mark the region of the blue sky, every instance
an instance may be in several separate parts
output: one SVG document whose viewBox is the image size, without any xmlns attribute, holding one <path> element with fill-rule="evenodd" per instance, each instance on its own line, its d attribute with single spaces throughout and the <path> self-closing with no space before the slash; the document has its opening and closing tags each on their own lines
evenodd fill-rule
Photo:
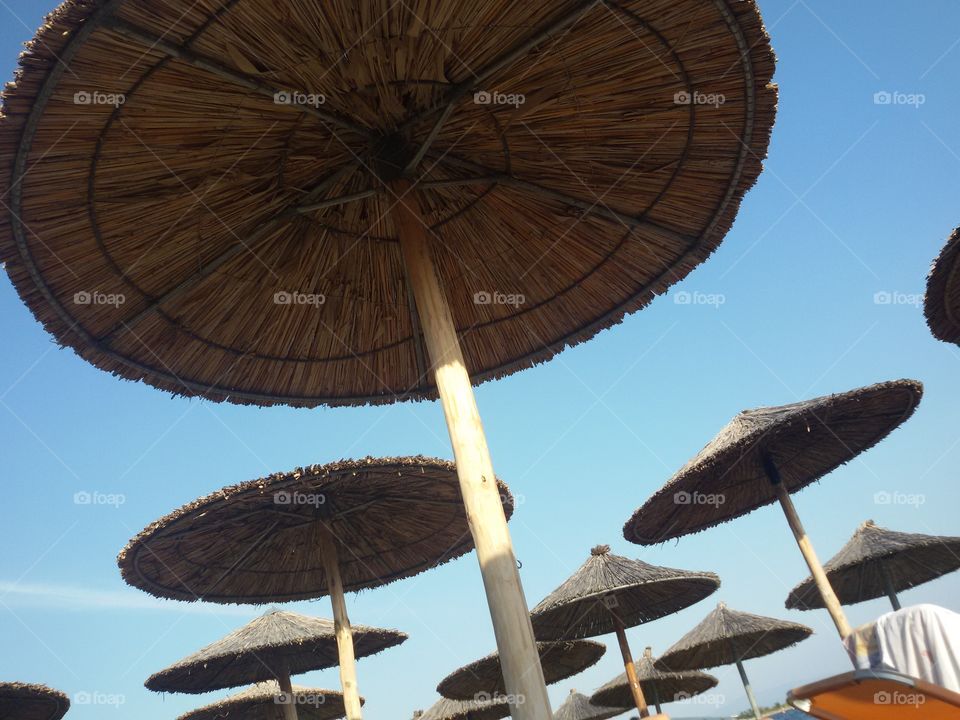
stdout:
<svg viewBox="0 0 960 720">
<path fill-rule="evenodd" d="M 531 606 L 565 579 L 598 543 L 610 543 L 614 552 L 669 566 L 717 571 L 724 583 L 715 596 L 674 616 L 627 632 L 638 655 L 647 644 L 660 653 L 722 600 L 737 609 L 791 619 L 813 626 L 816 636 L 792 650 L 747 663 L 760 703 L 776 702 L 791 687 L 849 668 L 826 613 L 785 611 L 784 596 L 807 572 L 778 508 L 767 508 L 725 526 L 657 548 L 633 547 L 620 536 L 624 519 L 742 408 L 793 401 L 898 377 L 921 379 L 927 390 L 916 416 L 882 444 L 794 498 L 822 559 L 831 556 L 865 518 L 898 530 L 956 535 L 960 351 L 929 336 L 919 303 L 929 265 L 960 218 L 960 98 L 960 4 L 946 0 L 872 3 L 764 0 L 760 4 L 779 59 L 780 107 L 766 170 L 719 251 L 682 284 L 621 325 L 544 365 L 477 389 L 496 469 L 520 500 L 511 528 Z M 141 686 L 147 675 L 237 627 L 263 610 L 158 602 L 121 582 L 114 557 L 132 535 L 158 516 L 220 486 L 305 464 L 366 455 L 451 454 L 437 403 L 334 410 L 253 409 L 172 398 L 147 386 L 118 381 L 56 346 L 20 302 L 5 275 L 0 280 L 0 414 L 4 495 L 0 513 L 0 678 L 33 681 L 123 704 L 74 706 L 71 718 L 171 718 L 216 696 L 157 696 Z M 434 686 L 447 672 L 494 649 L 479 573 L 472 556 L 425 575 L 348 598 L 353 622 L 399 628 L 412 636 L 404 646 L 358 664 L 367 718 L 406 717 L 435 700 Z M 0 0 L 0 75 L 11 78 L 17 54 L 50 6 L 36 0 Z M 716 705 L 671 708 L 676 717 L 738 712 L 747 706 L 734 668 L 717 668 Z M 550 688 L 555 707 L 573 686 L 588 692 L 621 671 L 614 638 L 607 637 L 608 655 L 588 673 Z M 904 603 L 931 602 L 958 610 L 960 574 L 903 593 Z M 881 599 L 847 609 L 853 624 L 862 624 L 888 608 Z M 78 491 L 122 495 L 122 504 L 77 505 Z M 876 104 L 877 92 L 922 95 L 922 104 Z M 720 305 L 680 304 L 677 291 L 721 296 Z M 335 669 L 298 678 L 301 684 L 337 687 Z M 878 491 L 916 495 L 914 504 L 877 504 Z M 329 603 L 325 600 L 291 606 L 300 611 L 329 617 Z"/>
</svg>

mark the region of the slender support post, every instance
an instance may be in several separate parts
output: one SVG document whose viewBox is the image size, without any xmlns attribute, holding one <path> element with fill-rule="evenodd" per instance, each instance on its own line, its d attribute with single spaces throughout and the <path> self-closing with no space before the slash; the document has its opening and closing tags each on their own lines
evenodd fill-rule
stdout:
<svg viewBox="0 0 960 720">
<path fill-rule="evenodd" d="M 328 527 L 322 522 L 318 524 L 322 558 L 328 582 L 338 648 L 340 677 L 347 720 L 362 720 L 362 714 L 358 688 L 352 630 L 347 612 L 340 570 L 336 541 Z"/>
<path fill-rule="evenodd" d="M 885 590 L 894 611 L 899 611 L 901 607 L 896 590 L 893 584 L 892 579 L 886 566 L 883 561 L 880 561 L 879 566 L 880 571 Z"/>
<path fill-rule="evenodd" d="M 765 453 L 763 457 L 765 469 L 798 545 L 827 608 L 842 640 L 851 634 L 852 630 L 839 601 L 831 585 L 800 520 L 788 491 L 784 486 L 772 457 Z"/>
<path fill-rule="evenodd" d="M 762 720 L 762 716 L 753 691 L 744 667 L 741 660 L 737 657 L 736 664 L 753 713 L 756 720 Z"/>
<path fill-rule="evenodd" d="M 622 621 L 612 609 L 610 611 L 613 618 L 616 634 L 630 689 L 635 705 L 640 714 L 641 719 L 649 716 L 648 706 L 638 679 L 635 666 L 626 636 L 625 629 Z"/>
<path fill-rule="evenodd" d="M 652 692 L 652 699 L 657 713 L 660 714 L 662 713 L 661 702 L 656 684 L 655 683 L 651 686 Z"/>
<path fill-rule="evenodd" d="M 392 217 L 398 231 L 403 259 L 419 312 L 422 330 L 454 452 L 461 491 L 480 566 L 500 657 L 507 693 L 518 702 L 510 704 L 512 717 L 518 720 L 550 720 L 551 712 L 530 618 L 482 424 L 449 306 L 435 269 L 417 199 L 409 194 L 411 184 L 403 179 L 390 181 L 394 205 Z"/>
<path fill-rule="evenodd" d="M 282 708 L 284 720 L 298 720 L 298 713 L 295 702 L 296 698 L 293 692 L 292 687 L 289 670 L 286 666 L 278 670 L 277 681 L 280 691 L 286 695 L 287 702 L 282 703 Z"/>
</svg>

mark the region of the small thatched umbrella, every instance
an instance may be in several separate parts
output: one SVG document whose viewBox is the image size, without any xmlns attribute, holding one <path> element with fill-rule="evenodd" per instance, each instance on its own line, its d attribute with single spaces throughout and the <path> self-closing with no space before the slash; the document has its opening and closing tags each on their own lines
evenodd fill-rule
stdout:
<svg viewBox="0 0 960 720">
<path fill-rule="evenodd" d="M 878 384 L 843 393 L 777 407 L 764 407 L 741 412 L 706 446 L 643 505 L 624 525 L 624 536 L 632 542 L 649 545 L 697 532 L 746 514 L 758 508 L 779 501 L 796 540 L 842 639 L 852 631 L 803 527 L 790 496 L 881 441 L 912 415 L 922 396 L 922 384 L 908 379 Z"/>
<path fill-rule="evenodd" d="M 307 599 L 330 595 L 333 609 L 341 678 L 349 717 L 359 716 L 355 653 L 343 592 L 376 587 L 417 574 L 471 551 L 472 544 L 453 462 L 421 457 L 352 460 L 307 467 L 226 488 L 191 503 L 157 521 L 133 538 L 117 559 L 125 581 L 159 597 L 191 601 L 261 603 Z M 508 517 L 512 510 L 512 497 L 505 485 L 497 481 L 498 496 Z"/>
<path fill-rule="evenodd" d="M 511 707 L 507 699 L 500 697 L 494 697 L 487 699 L 471 700 L 465 701 L 442 698 L 424 712 L 413 716 L 419 720 L 497 720 L 511 716 Z M 517 707 L 521 707 L 526 703 L 522 703 Z"/>
<path fill-rule="evenodd" d="M 924 534 L 897 532 L 877 526 L 871 519 L 859 526 L 844 547 L 823 566 L 827 577 L 842 604 L 854 604 L 886 595 L 895 611 L 901 608 L 896 592 L 914 587 L 960 569 L 960 537 L 934 536 Z M 824 607 L 812 578 L 808 578 L 794 588 L 786 600 L 786 608 L 805 610 Z"/>
<path fill-rule="evenodd" d="M 645 696 L 650 698 L 654 704 L 658 714 L 662 713 L 661 704 L 685 700 L 705 692 L 718 685 L 718 679 L 711 675 L 695 670 L 680 672 L 662 671 L 656 667 L 651 648 L 647 647 L 643 655 L 635 664 L 636 675 Z M 590 702 L 598 705 L 621 706 L 629 705 L 632 701 L 630 681 L 626 673 L 621 674 L 605 684 L 590 697 Z"/>
<path fill-rule="evenodd" d="M 70 706 L 69 700 L 64 693 L 41 684 L 36 684 L 17 682 L 0 682 L 0 720 L 60 720 L 66 713 Z"/>
<path fill-rule="evenodd" d="M 632 697 L 623 707 L 617 708 L 603 707 L 592 703 L 588 697 L 572 689 L 563 703 L 554 713 L 554 720 L 607 720 L 623 713 L 632 705 Z"/>
<path fill-rule="evenodd" d="M 475 699 L 479 696 L 495 696 L 507 694 L 503 678 L 499 652 L 494 652 L 451 673 L 438 684 L 437 691 L 446 698 L 462 700 Z M 537 642 L 537 648 L 546 684 L 552 684 L 576 675 L 597 663 L 607 650 L 601 643 L 584 640 L 570 640 L 551 642 Z"/>
<path fill-rule="evenodd" d="M 608 545 L 593 547 L 590 557 L 575 573 L 537 605 L 530 613 L 537 638 L 550 640 L 591 637 L 615 631 L 636 708 L 645 716 L 647 709 L 643 692 L 634 675 L 635 666 L 624 629 L 672 614 L 701 600 L 714 592 L 721 583 L 715 573 L 686 571 L 652 565 L 612 554 Z"/>
<path fill-rule="evenodd" d="M 283 690 L 274 681 L 264 681 L 233 695 L 181 715 L 177 720 L 281 720 L 285 717 L 283 708 L 288 705 L 296 707 L 300 720 L 333 720 L 344 717 L 346 713 L 342 694 L 336 691 L 298 686 Z"/>
<path fill-rule="evenodd" d="M 548 720 L 549 710 L 517 568 L 471 383 L 502 376 L 543 361 L 639 310 L 702 262 L 718 247 L 762 168 L 775 115 L 774 56 L 754 0 L 528 3 L 419 0 L 396 4 L 361 0 L 198 3 L 186 0 L 68 0 L 50 17 L 24 55 L 17 81 L 7 90 L 0 134 L 0 194 L 9 210 L 0 216 L 0 256 L 21 296 L 58 341 L 109 372 L 178 393 L 259 405 L 359 404 L 441 396 L 509 687 L 530 699 L 520 716 Z"/>
<path fill-rule="evenodd" d="M 804 625 L 763 616 L 730 610 L 724 603 L 719 603 L 714 611 L 663 654 L 656 664 L 657 668 L 673 671 L 708 668 L 731 664 L 736 664 L 755 717 L 759 720 L 761 716 L 756 700 L 743 665 L 743 661 L 767 655 L 791 646 L 812 635 L 812 630 Z"/>
<path fill-rule="evenodd" d="M 940 254 L 934 263 L 928 276 L 924 310 L 928 325 L 933 335 L 939 339 L 951 343 L 960 344 L 960 282 L 957 277 L 960 266 L 960 226 L 952 232 Z"/>
</svg>

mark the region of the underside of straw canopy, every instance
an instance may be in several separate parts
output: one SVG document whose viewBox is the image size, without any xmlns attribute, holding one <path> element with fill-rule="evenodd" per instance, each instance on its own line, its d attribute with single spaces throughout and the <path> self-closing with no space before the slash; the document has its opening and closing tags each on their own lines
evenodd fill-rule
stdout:
<svg viewBox="0 0 960 720">
<path fill-rule="evenodd" d="M 533 608 L 531 618 L 537 638 L 547 640 L 592 637 L 613 632 L 616 628 L 615 613 L 625 627 L 631 627 L 672 614 L 701 600 L 716 591 L 720 584 L 719 576 L 710 572 L 694 572 L 658 566 L 612 554 L 608 545 L 594 547 L 588 560 L 568 579 Z"/>
<path fill-rule="evenodd" d="M 924 308 L 925 316 L 929 327 L 934 336 L 943 341 L 960 344 L 960 278 L 958 272 L 960 265 L 960 226 L 952 232 L 940 254 L 934 262 L 928 277 Z"/>
<path fill-rule="evenodd" d="M 626 712 L 626 708 L 615 708 L 605 707 L 593 704 L 588 697 L 572 689 L 568 696 L 554 714 L 554 720 L 607 720 Z"/>
<path fill-rule="evenodd" d="M 853 604 L 887 595 L 889 590 L 900 591 L 914 587 L 960 569 L 960 537 L 937 536 L 893 531 L 878 526 L 872 521 L 867 521 L 860 526 L 843 548 L 824 565 L 830 583 L 842 603 Z M 825 607 L 821 598 L 812 579 L 808 578 L 793 589 L 786 600 L 786 608 L 807 610 Z"/>
<path fill-rule="evenodd" d="M 117 558 L 123 577 L 130 584 L 159 597 L 227 603 L 265 603 L 322 597 L 328 593 L 328 580 L 319 548 L 319 534 L 328 526 L 339 545 L 340 570 L 346 592 L 375 587 L 409 577 L 470 552 L 473 548 L 454 463 L 420 456 L 395 458 L 368 458 L 307 467 L 228 487 L 191 503 L 150 525 L 127 545 Z M 513 500 L 506 485 L 498 482 L 506 516 L 512 514 Z"/>
<path fill-rule="evenodd" d="M 160 692 L 202 693 L 217 689 L 226 688 L 337 666 L 339 662 L 334 623 L 327 619 L 311 617 L 292 612 L 276 610 L 257 618 L 226 636 L 151 676 L 145 684 L 148 689 Z M 394 630 L 352 625 L 354 650 L 357 657 L 365 657 L 402 643 L 407 639 L 407 634 Z"/>
<path fill-rule="evenodd" d="M 292 693 L 283 693 L 276 682 L 269 681 L 259 683 L 241 692 L 181 715 L 177 720 L 282 720 L 283 703 L 295 703 L 299 720 L 333 720 L 344 717 L 345 713 L 342 694 L 336 691 L 298 686 L 292 686 Z"/>
<path fill-rule="evenodd" d="M 705 447 L 637 510 L 624 526 L 624 537 L 631 542 L 649 545 L 707 529 L 778 501 L 770 479 L 767 461 L 772 461 L 787 492 L 794 492 L 812 483 L 881 441 L 912 415 L 922 396 L 922 384 L 912 380 L 898 380 L 872 385 L 847 392 L 776 407 L 764 407 L 741 412 Z"/>
<path fill-rule="evenodd" d="M 510 716 L 511 711 L 507 699 L 501 697 L 466 701 L 442 698 L 420 715 L 414 717 L 418 720 L 498 720 Z"/>
<path fill-rule="evenodd" d="M 70 701 L 64 693 L 41 684 L 17 682 L 0 682 L 0 718 L 14 720 L 60 720 L 70 707 Z"/>
<path fill-rule="evenodd" d="M 767 655 L 791 646 L 809 637 L 813 631 L 809 628 L 800 624 L 733 610 L 721 603 L 706 618 L 664 653 L 656 662 L 656 667 L 663 670 L 674 671 L 716 667 Z"/>
<path fill-rule="evenodd" d="M 655 660 L 648 648 L 642 657 L 635 662 L 636 673 L 644 696 L 649 704 L 656 700 L 659 705 L 684 700 L 705 692 L 718 684 L 718 679 L 709 674 L 697 671 L 669 672 L 658 670 L 655 666 Z M 590 697 L 590 703 L 615 707 L 631 706 L 633 701 L 626 672 L 605 684 Z"/>
<path fill-rule="evenodd" d="M 479 660 L 462 667 L 449 675 L 438 684 L 437 690 L 443 697 L 459 700 L 466 700 L 506 694 L 499 653 L 495 652 Z M 583 640 L 554 642 L 538 642 L 537 647 L 546 684 L 558 682 L 577 674 L 596 664 L 607 650 L 602 643 Z"/>
<path fill-rule="evenodd" d="M 50 16 L 23 55 L 15 82 L 6 89 L 0 132 L 0 191 L 10 209 L 0 214 L 0 257 L 24 302 L 55 339 L 101 369 L 175 393 L 259 405 L 360 404 L 434 396 L 393 222 L 376 167 L 389 162 L 409 166 L 432 236 L 432 253 L 462 341 L 467 368 L 476 382 L 499 377 L 546 360 L 642 308 L 706 259 L 721 242 L 762 168 L 776 111 L 775 57 L 753 0 L 563 0 L 551 3 L 356 0 L 318 3 L 254 0 L 69 0 Z"/>
</svg>

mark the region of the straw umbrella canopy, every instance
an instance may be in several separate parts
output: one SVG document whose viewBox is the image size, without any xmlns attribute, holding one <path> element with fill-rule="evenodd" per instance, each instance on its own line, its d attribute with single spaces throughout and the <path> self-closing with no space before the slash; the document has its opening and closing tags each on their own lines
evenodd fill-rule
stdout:
<svg viewBox="0 0 960 720">
<path fill-rule="evenodd" d="M 66 713 L 70 706 L 70 701 L 64 693 L 41 684 L 17 682 L 0 682 L 0 718 L 12 720 L 60 720 Z"/>
<path fill-rule="evenodd" d="M 648 647 L 641 658 L 635 664 L 635 671 L 645 696 L 651 699 L 660 714 L 662 704 L 688 699 L 704 692 L 718 685 L 718 679 L 709 674 L 697 671 L 673 672 L 662 671 L 656 667 L 652 649 Z M 597 705 L 621 706 L 630 705 L 633 700 L 627 673 L 623 673 L 604 685 L 591 696 L 590 701 Z"/>
<path fill-rule="evenodd" d="M 66 0 L 27 48 L 16 83 L 7 90 L 0 134 L 0 191 L 10 209 L 0 220 L 0 256 L 22 298 L 54 337 L 100 368 L 171 392 L 259 405 L 359 404 L 440 395 L 456 455 L 498 642 L 511 691 L 531 699 L 520 717 L 547 720 L 549 711 L 506 523 L 491 483 L 494 471 L 470 384 L 526 368 L 615 324 L 681 279 L 718 247 L 761 169 L 775 115 L 774 54 L 753 0 L 566 1 L 559 3 L 381 1 L 305 3 L 228 0 L 217 7 L 185 0 Z"/>
<path fill-rule="evenodd" d="M 358 708 L 358 690 L 354 673 L 355 651 L 343 592 L 377 587 L 418 573 L 470 552 L 472 544 L 453 462 L 417 456 L 342 461 L 322 466 L 315 465 L 228 487 L 191 503 L 157 521 L 133 538 L 117 559 L 125 581 L 158 597 L 226 603 L 264 603 L 331 596 L 342 681 L 348 709 Z M 505 484 L 496 482 L 507 516 L 512 512 L 512 498 Z"/>
<path fill-rule="evenodd" d="M 742 661 L 773 653 L 791 646 L 809 637 L 813 631 L 804 625 L 763 616 L 731 610 L 723 603 L 719 603 L 716 609 L 661 656 L 656 662 L 657 668 L 673 671 L 716 667 L 721 665 L 736 664 L 755 717 L 759 720 L 761 715 Z"/>
<path fill-rule="evenodd" d="M 843 393 L 776 407 L 764 407 L 740 412 L 719 434 L 638 509 L 624 526 L 624 538 L 639 544 L 649 545 L 708 529 L 778 500 L 842 639 L 852 630 L 825 576 L 790 496 L 878 443 L 912 415 L 922 396 L 922 384 L 908 379 L 877 384 Z"/>
<path fill-rule="evenodd" d="M 550 639 L 591 637 L 616 632 L 626 673 L 631 676 L 636 669 L 624 630 L 672 614 L 701 600 L 716 591 L 720 584 L 719 576 L 709 572 L 693 572 L 658 566 L 612 554 L 608 545 L 601 545 L 591 549 L 591 555 L 574 574 L 532 609 L 531 617 L 537 638 Z M 646 702 L 639 684 L 631 682 L 635 705 L 642 714 L 646 712 Z"/>
<path fill-rule="evenodd" d="M 339 660 L 334 622 L 287 611 L 273 610 L 150 677 L 145 684 L 148 689 L 159 692 L 205 693 L 214 690 L 239 686 L 259 681 L 278 680 L 283 687 L 290 676 L 338 666 Z M 355 655 L 358 659 L 404 643 L 408 636 L 404 633 L 394 630 L 354 625 L 352 631 Z"/>
<path fill-rule="evenodd" d="M 495 698 L 465 701 L 442 698 L 423 713 L 413 716 L 419 720 L 497 720 L 511 716 L 511 708 L 506 698 Z"/>
<path fill-rule="evenodd" d="M 960 344 L 960 283 L 957 279 L 957 271 L 960 267 L 960 227 L 957 227 L 951 234 L 937 259 L 935 260 L 928 276 L 924 307 L 924 312 L 929 328 L 935 337 L 946 342 Z"/>
<path fill-rule="evenodd" d="M 499 653 L 495 652 L 451 673 L 438 684 L 437 691 L 446 698 L 464 700 L 475 699 L 479 696 L 498 696 L 507 694 L 503 678 Z M 564 680 L 583 671 L 597 663 L 607 650 L 602 643 L 582 640 L 551 642 L 537 642 L 537 648 L 545 680 L 548 685 Z"/>
<path fill-rule="evenodd" d="M 960 568 L 960 537 L 938 536 L 893 531 L 877 526 L 871 519 L 859 526 L 851 538 L 838 553 L 825 563 L 824 570 L 841 603 L 853 604 L 884 596 L 888 597 L 894 610 L 901 609 L 897 592 L 923 584 Z M 792 589 L 786 601 L 786 608 L 805 610 L 824 607 L 822 601 L 810 577 Z"/>
<path fill-rule="evenodd" d="M 607 720 L 623 713 L 632 705 L 632 698 L 624 707 L 618 708 L 602 707 L 591 702 L 589 698 L 572 688 L 568 696 L 554 714 L 554 720 Z"/>
<path fill-rule="evenodd" d="M 276 682 L 267 681 L 258 683 L 243 691 L 181 715 L 177 720 L 283 720 L 283 706 L 289 704 L 296 705 L 301 720 L 334 720 L 345 716 L 345 708 L 342 694 L 335 691 L 294 685 L 289 691 L 282 691 Z"/>
</svg>

